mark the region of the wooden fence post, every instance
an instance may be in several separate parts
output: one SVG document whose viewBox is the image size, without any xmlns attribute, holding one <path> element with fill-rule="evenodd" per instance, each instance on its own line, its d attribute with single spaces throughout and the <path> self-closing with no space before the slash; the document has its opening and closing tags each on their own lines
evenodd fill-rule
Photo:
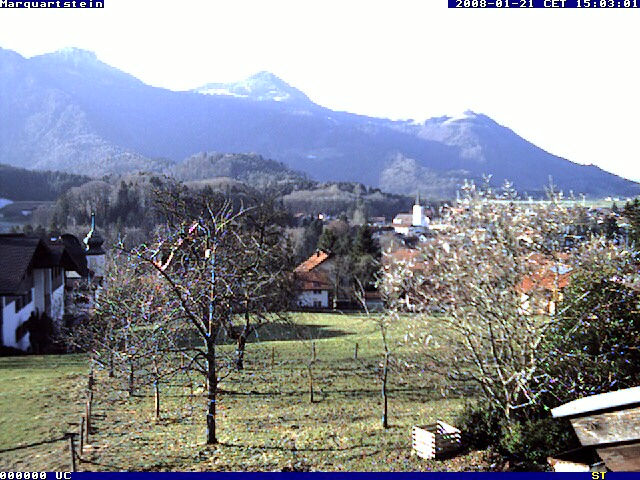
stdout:
<svg viewBox="0 0 640 480">
<path fill-rule="evenodd" d="M 358 344 L 356 341 L 355 345 L 354 354 L 354 360 L 357 360 L 358 356 Z"/>
<path fill-rule="evenodd" d="M 69 440 L 70 454 L 71 465 L 71 469 L 72 473 L 77 471 L 76 464 L 75 441 L 75 437 L 76 433 L 71 432 L 73 433 L 67 433 L 65 436 L 70 439 Z"/>
<path fill-rule="evenodd" d="M 271 368 L 273 368 L 275 364 L 275 347 L 272 346 L 271 353 Z"/>
<path fill-rule="evenodd" d="M 81 416 L 80 428 L 79 430 L 80 448 L 79 446 L 80 453 L 82 453 L 84 445 L 84 437 L 85 431 L 84 433 L 85 425 L 85 417 Z"/>
<path fill-rule="evenodd" d="M 88 398 L 85 407 L 85 443 L 89 445 L 89 435 L 91 427 L 92 405 L 93 396 L 93 392 L 89 392 Z"/>
</svg>

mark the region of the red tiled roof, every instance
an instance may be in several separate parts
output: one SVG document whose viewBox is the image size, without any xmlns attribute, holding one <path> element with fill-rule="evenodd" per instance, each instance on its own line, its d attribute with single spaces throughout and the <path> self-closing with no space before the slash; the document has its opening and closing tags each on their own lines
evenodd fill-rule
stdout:
<svg viewBox="0 0 640 480">
<path fill-rule="evenodd" d="M 387 265 L 402 263 L 408 265 L 411 270 L 426 270 L 424 261 L 420 256 L 420 251 L 418 250 L 406 248 L 401 248 L 388 254 L 385 254 L 383 258 L 383 263 Z"/>
<path fill-rule="evenodd" d="M 306 260 L 296 267 L 294 271 L 295 273 L 309 272 L 313 270 L 323 262 L 329 258 L 330 254 L 320 250 L 318 250 Z"/>
<path fill-rule="evenodd" d="M 522 290 L 525 294 L 535 289 L 541 289 L 553 292 L 554 291 L 562 290 L 570 284 L 572 270 L 562 266 L 557 269 L 546 265 L 536 272 L 524 278 L 521 285 Z"/>
</svg>

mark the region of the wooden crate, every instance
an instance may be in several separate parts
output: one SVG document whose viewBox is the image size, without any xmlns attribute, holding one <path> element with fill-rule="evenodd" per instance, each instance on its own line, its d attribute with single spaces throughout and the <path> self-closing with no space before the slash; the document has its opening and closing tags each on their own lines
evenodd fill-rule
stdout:
<svg viewBox="0 0 640 480">
<path fill-rule="evenodd" d="M 437 459 L 449 457 L 461 450 L 462 447 L 460 430 L 439 420 L 437 423 L 424 426 L 414 426 L 412 430 L 412 442 L 413 452 L 424 459 Z"/>
</svg>

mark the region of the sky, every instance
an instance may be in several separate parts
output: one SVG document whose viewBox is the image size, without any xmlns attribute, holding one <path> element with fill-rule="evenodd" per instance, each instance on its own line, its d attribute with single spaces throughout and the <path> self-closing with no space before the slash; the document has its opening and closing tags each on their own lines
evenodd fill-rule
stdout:
<svg viewBox="0 0 640 480">
<path fill-rule="evenodd" d="M 331 109 L 384 118 L 424 120 L 431 117 L 457 114 L 468 109 L 485 114 L 546 151 L 578 163 L 594 165 L 640 182 L 640 160 L 636 117 L 640 111 L 640 96 L 637 49 L 640 44 L 640 9 L 448 9 L 446 0 L 105 0 L 105 9 L 0 9 L 0 47 L 14 50 L 27 57 L 73 46 L 94 51 L 101 60 L 151 85 L 176 90 L 195 88 L 206 83 L 237 81 L 266 69 L 309 96 L 316 103 Z"/>
</svg>

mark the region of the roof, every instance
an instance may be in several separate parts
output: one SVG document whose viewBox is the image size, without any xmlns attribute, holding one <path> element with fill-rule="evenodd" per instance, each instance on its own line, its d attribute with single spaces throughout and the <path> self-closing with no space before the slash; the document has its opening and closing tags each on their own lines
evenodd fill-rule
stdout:
<svg viewBox="0 0 640 480">
<path fill-rule="evenodd" d="M 65 234 L 57 239 L 48 242 L 49 247 L 55 252 L 59 252 L 64 251 L 64 255 L 61 255 L 61 263 L 67 271 L 75 271 L 82 276 L 87 276 L 89 272 L 88 271 L 86 255 L 83 247 L 78 238 L 69 234 Z"/>
<path fill-rule="evenodd" d="M 395 216 L 392 223 L 395 226 L 412 226 L 413 222 L 413 214 L 409 213 L 400 213 Z"/>
<path fill-rule="evenodd" d="M 601 394 L 594 395 L 581 398 L 552 409 L 551 413 L 554 418 L 566 417 L 629 406 L 640 403 L 640 386 Z"/>
<path fill-rule="evenodd" d="M 314 290 L 331 290 L 332 288 L 327 275 L 323 272 L 312 271 L 310 272 L 296 272 L 295 276 L 299 290 L 305 291 Z"/>
<path fill-rule="evenodd" d="M 52 261 L 53 254 L 43 241 L 36 237 L 29 237 L 19 234 L 4 234 L 0 236 L 0 295 L 7 295 L 19 293 L 20 285 L 27 273 L 29 267 L 46 267 L 47 260 Z"/>
<path fill-rule="evenodd" d="M 307 259 L 295 268 L 294 272 L 299 273 L 305 272 L 309 272 L 313 270 L 330 257 L 330 254 L 321 250 L 318 250 Z"/>
<path fill-rule="evenodd" d="M 419 270 L 421 271 L 426 269 L 426 264 L 419 250 L 408 248 L 400 248 L 383 256 L 383 262 L 385 265 L 398 264 L 406 264 L 410 270 Z"/>
<path fill-rule="evenodd" d="M 81 268 L 66 249 L 64 244 L 55 244 L 49 245 L 38 237 L 33 237 L 22 234 L 0 234 L 0 295 L 22 294 L 21 285 L 30 268 L 51 268 L 61 266 L 68 270 L 74 270 L 81 274 Z"/>
<path fill-rule="evenodd" d="M 529 262 L 533 265 L 537 267 L 532 274 L 525 277 L 522 282 L 522 292 L 527 293 L 535 289 L 543 289 L 551 292 L 561 290 L 570 284 L 573 268 L 567 265 L 556 263 L 540 254 L 535 253 L 529 256 Z"/>
</svg>

